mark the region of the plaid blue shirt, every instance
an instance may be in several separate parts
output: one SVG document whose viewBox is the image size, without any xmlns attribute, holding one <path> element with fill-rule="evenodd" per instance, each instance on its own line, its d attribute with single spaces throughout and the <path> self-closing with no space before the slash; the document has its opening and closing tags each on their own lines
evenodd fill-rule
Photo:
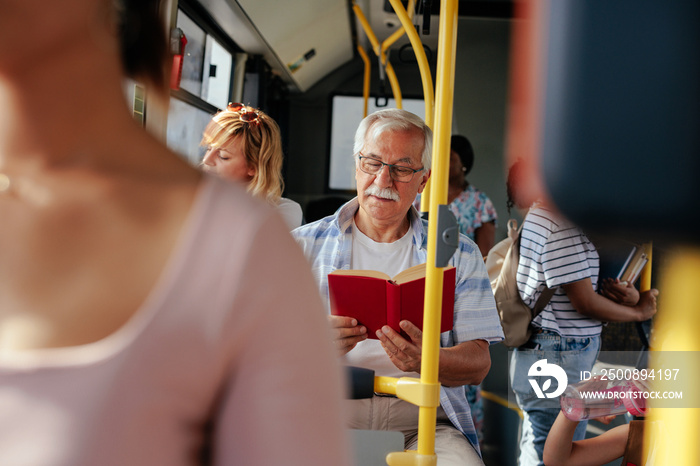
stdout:
<svg viewBox="0 0 700 466">
<path fill-rule="evenodd" d="M 456 282 L 453 330 L 441 334 L 441 346 L 449 347 L 471 340 L 482 339 L 492 343 L 503 340 L 503 335 L 484 261 L 476 244 L 464 235 L 460 235 L 459 249 L 450 260 L 450 264 L 456 268 Z M 352 220 L 359 207 L 358 199 L 354 198 L 343 206 L 333 215 L 293 230 L 292 234 L 302 248 L 311 265 L 312 271 L 327 309 L 330 313 L 327 275 L 336 269 L 349 269 L 352 255 Z M 441 387 L 441 405 L 456 428 L 460 430 L 479 451 L 478 442 L 464 388 L 460 387 Z M 412 206 L 409 213 L 413 234 L 412 244 L 415 263 L 425 263 L 427 259 L 427 221 L 421 219 L 416 209 Z"/>
</svg>

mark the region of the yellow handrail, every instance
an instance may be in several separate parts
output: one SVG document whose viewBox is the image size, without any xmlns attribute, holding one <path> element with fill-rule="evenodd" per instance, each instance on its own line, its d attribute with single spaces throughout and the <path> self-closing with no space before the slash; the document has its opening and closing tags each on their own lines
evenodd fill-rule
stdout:
<svg viewBox="0 0 700 466">
<path fill-rule="evenodd" d="M 434 107 L 434 94 L 432 76 L 430 72 L 429 65 L 421 40 L 414 28 L 411 19 L 402 4 L 400 0 L 389 0 L 392 6 L 404 28 L 415 53 L 419 68 L 422 80 L 424 100 L 425 102 L 425 122 L 431 128 L 433 128 Z"/>
<path fill-rule="evenodd" d="M 363 109 L 363 119 L 367 116 L 368 112 L 368 101 L 370 88 L 371 66 L 370 62 L 369 57 L 363 47 L 358 44 L 357 49 L 364 63 L 363 95 L 363 100 L 364 104 Z"/>
<path fill-rule="evenodd" d="M 454 65 L 456 45 L 457 19 L 457 0 L 441 0 L 438 58 L 436 80 L 436 117 L 433 141 L 432 186 L 430 196 L 430 212 L 437 212 L 438 204 L 447 204 L 447 197 L 449 166 L 449 145 L 451 130 L 454 90 Z M 434 265 L 437 249 L 437 215 L 432 215 L 429 220 L 428 245 L 428 258 L 426 280 L 426 289 L 423 342 L 424 352 L 421 369 L 421 380 L 427 383 L 438 383 L 440 310 L 443 284 L 443 269 L 439 269 Z M 430 421 L 424 414 L 419 420 L 418 454 L 427 454 L 434 449 L 435 410 L 432 410 Z M 433 430 L 432 440 L 426 435 L 421 436 L 421 431 L 425 434 L 427 429 Z"/>
<path fill-rule="evenodd" d="M 437 251 L 437 215 L 429 219 L 428 234 L 428 252 L 421 371 L 421 379 L 375 377 L 375 391 L 384 393 L 395 394 L 400 398 L 416 404 L 419 408 L 418 443 L 417 451 L 395 452 L 389 454 L 386 459 L 389 466 L 406 466 L 410 465 L 433 466 L 438 462 L 434 449 L 435 443 L 436 411 L 439 404 L 440 383 L 438 379 L 439 371 L 440 327 L 443 280 L 443 268 L 436 267 L 435 262 Z M 433 140 L 432 183 L 436 192 L 431 197 L 429 185 L 424 191 L 421 207 L 429 205 L 431 211 L 436 212 L 438 204 L 446 204 L 449 161 L 449 141 L 451 129 L 454 89 L 454 64 L 456 49 L 457 25 L 457 0 L 442 0 L 439 33 L 438 66 L 438 106 L 439 112 L 435 112 L 432 76 L 422 43 L 412 24 L 411 19 L 399 0 L 389 0 L 410 40 L 420 68 L 424 92 L 426 124 L 433 129 L 433 119 L 437 119 Z M 360 7 L 353 2 L 353 9 L 366 33 L 374 51 L 384 65 L 399 105 L 400 93 L 393 69 L 386 59 L 386 50 L 402 33 L 397 31 L 380 45 Z M 412 11 L 413 0 L 408 5 Z"/>
<path fill-rule="evenodd" d="M 384 47 L 378 40 L 367 19 L 359 6 L 354 1 L 352 7 L 372 46 L 373 50 L 380 60 L 380 63 L 384 68 L 390 83 L 397 108 L 402 109 L 402 97 L 397 77 L 390 62 L 388 61 L 385 53 L 388 46 Z M 390 39 L 394 41 L 402 34 L 397 31 L 384 42 L 387 43 Z"/>
<path fill-rule="evenodd" d="M 423 92 L 425 104 L 425 121 L 428 126 L 433 128 L 434 114 L 434 95 L 432 78 L 429 66 L 423 45 L 418 34 L 413 27 L 411 20 L 403 6 L 399 0 L 389 0 L 392 6 L 403 26 L 411 43 L 418 63 L 423 85 Z M 421 196 L 421 212 L 427 212 L 430 205 L 431 189 L 433 182 L 430 178 Z M 443 36 L 439 36 L 439 41 L 442 37 Z"/>
<path fill-rule="evenodd" d="M 645 252 L 647 256 L 648 260 L 641 272 L 640 277 L 640 291 L 646 291 L 651 289 L 651 284 L 652 254 L 652 243 L 650 242 L 643 245 Z"/>
<path fill-rule="evenodd" d="M 402 28 L 398 29 L 383 42 L 381 47 L 383 52 L 385 51 L 406 33 L 407 28 L 405 23 L 402 23 Z M 407 6 L 408 21 L 411 25 L 410 29 L 413 29 L 412 24 L 413 14 L 415 7 L 415 0 L 410 0 Z"/>
<path fill-rule="evenodd" d="M 395 101 L 397 109 L 402 109 L 402 96 L 398 81 L 395 72 L 391 63 L 387 61 L 385 65 L 385 71 L 390 83 Z"/>
<path fill-rule="evenodd" d="M 451 128 L 454 88 L 454 63 L 456 46 L 457 16 L 457 0 L 442 0 L 439 33 L 436 119 L 433 140 L 433 159 L 432 164 L 433 192 L 430 198 L 430 212 L 436 212 L 438 204 L 446 204 L 449 161 L 449 140 Z M 439 393 L 440 311 L 441 307 L 444 269 L 436 267 L 435 261 L 437 250 L 437 215 L 432 215 L 429 220 L 428 235 L 428 257 L 426 267 L 426 286 L 420 384 L 427 400 L 430 394 Z M 425 403 L 419 406 L 418 446 L 416 451 L 390 453 L 387 457 L 387 463 L 391 466 L 418 465 L 424 466 L 435 465 L 437 461 L 435 450 L 436 406 Z M 389 0 L 411 38 L 413 30 L 408 30 L 405 23 L 407 16 L 398 0 Z M 426 107 L 432 106 L 432 80 L 428 78 L 423 81 L 425 91 Z M 422 44 L 411 39 L 417 58 L 421 53 L 425 59 Z M 433 112 L 426 110 L 426 123 Z"/>
<path fill-rule="evenodd" d="M 402 96 L 396 75 L 392 65 L 387 60 L 386 67 L 386 72 L 390 82 L 396 103 L 397 108 L 402 109 Z M 396 31 L 381 43 L 381 55 L 385 60 L 386 56 L 386 51 L 400 38 L 405 34 L 407 29 L 414 29 L 411 27 L 407 28 L 405 24 L 401 23 L 403 27 L 396 30 Z M 408 22 L 412 24 L 412 20 L 415 4 L 415 0 L 410 0 L 407 7 L 408 11 Z"/>
<path fill-rule="evenodd" d="M 666 359 L 661 352 L 673 351 L 684 352 L 686 357 L 700 350 L 700 341 L 697 335 L 697 330 L 700 326 L 700 297 L 694 290 L 700 280 L 700 248 L 696 246 L 683 248 L 673 252 L 662 274 L 662 280 L 659 311 L 654 323 L 654 342 L 650 356 L 650 368 L 660 369 L 658 360 Z M 700 465 L 700 451 L 697 440 L 700 435 L 700 408 L 696 407 L 697 399 L 690 399 L 700 383 L 700 372 L 691 366 L 684 375 L 682 368 L 679 376 L 684 382 L 659 378 L 655 380 L 654 389 L 663 392 L 682 392 L 684 396 L 683 401 L 690 407 L 676 408 L 654 408 L 661 400 L 651 399 L 649 418 L 654 429 L 645 429 L 644 455 L 645 459 L 653 447 L 657 464 L 682 465 Z"/>
<path fill-rule="evenodd" d="M 364 30 L 371 44 L 376 55 L 379 56 L 381 52 L 380 44 L 369 23 L 361 9 L 357 4 L 353 2 L 352 8 Z"/>
</svg>

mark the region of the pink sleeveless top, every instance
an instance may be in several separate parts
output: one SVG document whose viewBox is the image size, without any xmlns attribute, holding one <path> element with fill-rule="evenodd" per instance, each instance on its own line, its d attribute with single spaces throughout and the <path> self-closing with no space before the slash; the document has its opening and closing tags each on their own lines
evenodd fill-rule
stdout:
<svg viewBox="0 0 700 466">
<path fill-rule="evenodd" d="M 171 466 L 201 464 L 203 456 L 216 465 L 350 465 L 341 410 L 341 375 L 326 325 L 325 314 L 307 264 L 284 223 L 271 208 L 247 196 L 239 186 L 205 176 L 176 248 L 153 291 L 127 324 L 102 341 L 76 347 L 0 353 L 0 465 L 44 466 L 117 465 Z"/>
</svg>

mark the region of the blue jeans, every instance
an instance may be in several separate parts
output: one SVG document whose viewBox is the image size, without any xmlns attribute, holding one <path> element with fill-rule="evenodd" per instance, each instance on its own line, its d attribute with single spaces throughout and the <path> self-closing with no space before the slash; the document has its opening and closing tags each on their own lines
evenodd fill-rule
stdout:
<svg viewBox="0 0 700 466">
<path fill-rule="evenodd" d="M 543 331 L 533 335 L 525 346 L 515 349 L 512 354 L 509 373 L 511 383 L 518 405 L 523 412 L 523 423 L 521 432 L 519 466 L 543 466 L 542 457 L 546 438 L 560 410 L 557 398 L 540 399 L 533 388 L 529 372 L 531 367 L 538 361 L 546 359 L 548 364 L 556 364 L 566 372 L 568 383 L 577 383 L 580 378 L 580 371 L 590 371 L 597 357 L 600 346 L 600 336 L 579 338 L 571 337 L 562 337 L 553 332 Z M 580 422 L 576 430 L 573 440 L 579 440 L 585 438 L 586 422 Z"/>
</svg>

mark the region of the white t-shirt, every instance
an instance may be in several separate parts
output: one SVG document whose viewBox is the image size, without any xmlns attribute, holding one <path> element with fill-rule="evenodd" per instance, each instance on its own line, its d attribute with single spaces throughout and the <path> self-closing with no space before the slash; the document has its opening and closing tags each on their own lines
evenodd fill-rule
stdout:
<svg viewBox="0 0 700 466">
<path fill-rule="evenodd" d="M 410 267 L 419 264 L 412 261 L 413 254 L 412 245 L 413 230 L 411 226 L 403 237 L 391 243 L 382 243 L 376 242 L 362 233 L 353 221 L 352 232 L 352 251 L 351 268 L 359 270 L 375 270 L 385 273 L 391 277 Z M 363 367 L 374 370 L 376 375 L 390 377 L 405 377 L 406 373 L 396 368 L 386 354 L 379 340 L 368 339 L 357 344 L 346 356 L 345 364 Z"/>
<path fill-rule="evenodd" d="M 290 231 L 302 225 L 303 215 L 301 206 L 295 201 L 285 198 L 280 198 L 278 204 L 276 205 L 277 211 L 283 218 L 289 227 Z"/>
</svg>

